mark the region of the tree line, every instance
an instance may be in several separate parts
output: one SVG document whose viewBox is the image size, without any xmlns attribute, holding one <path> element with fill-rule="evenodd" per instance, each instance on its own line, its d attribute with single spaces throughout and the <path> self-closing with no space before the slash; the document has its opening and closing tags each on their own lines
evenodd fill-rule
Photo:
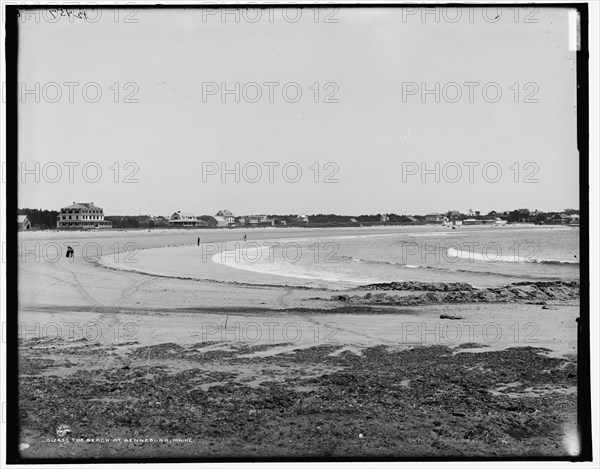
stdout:
<svg viewBox="0 0 600 469">
<path fill-rule="evenodd" d="M 568 215 L 579 214 L 579 209 L 566 209 L 561 212 L 544 212 L 523 208 L 502 212 L 491 211 L 484 215 L 479 211 L 470 210 L 465 213 L 450 210 L 441 214 L 449 219 L 463 220 L 469 218 L 479 219 L 493 217 L 499 217 L 511 223 L 534 223 L 541 224 L 557 214 L 564 214 Z M 387 223 L 405 223 L 408 216 L 412 217 L 421 222 L 425 222 L 425 215 L 408 215 L 392 213 L 384 214 L 366 214 L 354 216 L 350 215 L 324 214 L 318 214 L 308 215 L 310 225 L 339 225 L 353 223 L 366 224 L 381 223 L 382 215 L 387 216 Z M 128 229 L 161 227 L 166 225 L 166 217 L 160 224 L 147 215 L 139 216 L 105 216 L 105 220 L 111 221 L 114 229 Z M 59 211 L 32 209 L 27 208 L 18 210 L 18 214 L 27 216 L 33 228 L 38 229 L 56 229 Z M 268 219 L 275 219 L 279 225 L 283 221 L 287 226 L 306 225 L 298 221 L 297 215 L 290 214 L 286 215 L 268 215 Z M 211 218 L 207 216 L 202 218 Z"/>
<path fill-rule="evenodd" d="M 18 211 L 18 215 L 26 215 L 33 228 L 42 229 L 55 229 L 57 226 L 57 218 L 60 212 L 52 210 L 46 210 L 32 209 L 26 208 Z"/>
</svg>

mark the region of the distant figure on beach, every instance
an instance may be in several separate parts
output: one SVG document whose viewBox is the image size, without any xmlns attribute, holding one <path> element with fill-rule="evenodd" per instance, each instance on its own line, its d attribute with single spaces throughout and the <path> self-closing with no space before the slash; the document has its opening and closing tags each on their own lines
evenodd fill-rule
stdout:
<svg viewBox="0 0 600 469">
<path fill-rule="evenodd" d="M 247 235 L 245 233 L 243 237 L 244 241 L 248 240 L 247 239 Z"/>
<path fill-rule="evenodd" d="M 197 240 L 197 244 L 199 247 L 200 243 L 200 239 L 198 236 Z"/>
<path fill-rule="evenodd" d="M 72 247 L 70 246 L 67 247 L 66 256 L 68 258 L 74 258 L 74 251 Z"/>
</svg>

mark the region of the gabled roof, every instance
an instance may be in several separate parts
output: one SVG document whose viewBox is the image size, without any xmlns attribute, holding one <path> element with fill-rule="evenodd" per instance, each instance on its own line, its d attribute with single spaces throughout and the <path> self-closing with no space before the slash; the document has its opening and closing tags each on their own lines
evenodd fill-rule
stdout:
<svg viewBox="0 0 600 469">
<path fill-rule="evenodd" d="M 17 215 L 18 221 L 18 223 L 24 223 L 27 219 L 27 215 Z"/>
<path fill-rule="evenodd" d="M 71 205 L 64 207 L 61 208 L 61 210 L 66 209 L 89 209 L 93 208 L 95 209 L 102 210 L 101 208 L 94 205 L 93 202 L 89 202 L 91 203 L 75 203 Z"/>
<path fill-rule="evenodd" d="M 217 216 L 229 217 L 233 217 L 234 216 L 232 212 L 228 210 L 219 210 L 216 215 Z"/>
<path fill-rule="evenodd" d="M 195 215 L 190 212 L 175 212 L 171 215 L 170 220 L 179 220 L 183 221 L 196 220 L 197 218 Z"/>
<path fill-rule="evenodd" d="M 213 217 L 217 222 L 221 222 L 226 223 L 227 221 L 226 219 L 220 216 L 215 216 Z"/>
</svg>

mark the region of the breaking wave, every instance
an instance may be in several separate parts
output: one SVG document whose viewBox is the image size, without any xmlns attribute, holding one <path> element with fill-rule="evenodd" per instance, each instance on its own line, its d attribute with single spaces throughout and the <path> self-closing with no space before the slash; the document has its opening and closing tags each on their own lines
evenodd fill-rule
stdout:
<svg viewBox="0 0 600 469">
<path fill-rule="evenodd" d="M 447 248 L 447 255 L 452 258 L 456 258 L 471 261 L 479 261 L 491 263 L 499 262 L 514 263 L 528 263 L 539 264 L 562 265 L 579 265 L 579 261 L 556 260 L 548 259 L 540 259 L 529 256 L 521 257 L 523 256 L 510 255 L 506 256 L 500 255 L 496 255 L 493 253 L 488 255 L 475 252 L 459 250 L 452 248 Z"/>
</svg>

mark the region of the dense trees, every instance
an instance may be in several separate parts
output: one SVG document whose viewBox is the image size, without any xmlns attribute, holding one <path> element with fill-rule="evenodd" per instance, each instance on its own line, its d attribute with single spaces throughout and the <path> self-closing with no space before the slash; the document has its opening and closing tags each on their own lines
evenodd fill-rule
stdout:
<svg viewBox="0 0 600 469">
<path fill-rule="evenodd" d="M 140 228 L 140 216 L 105 216 L 105 220 L 112 222 L 112 227 L 116 229 L 125 228 Z"/>
<path fill-rule="evenodd" d="M 59 212 L 57 211 L 42 210 L 25 208 L 26 209 L 19 210 L 18 214 L 27 216 L 31 224 L 33 229 L 55 229 L 57 225 L 57 219 Z"/>
<path fill-rule="evenodd" d="M 521 209 L 513 210 L 508 213 L 507 221 L 512 223 L 513 222 L 525 222 L 529 221 L 531 214 L 530 210 L 528 209 L 523 208 Z"/>
</svg>

